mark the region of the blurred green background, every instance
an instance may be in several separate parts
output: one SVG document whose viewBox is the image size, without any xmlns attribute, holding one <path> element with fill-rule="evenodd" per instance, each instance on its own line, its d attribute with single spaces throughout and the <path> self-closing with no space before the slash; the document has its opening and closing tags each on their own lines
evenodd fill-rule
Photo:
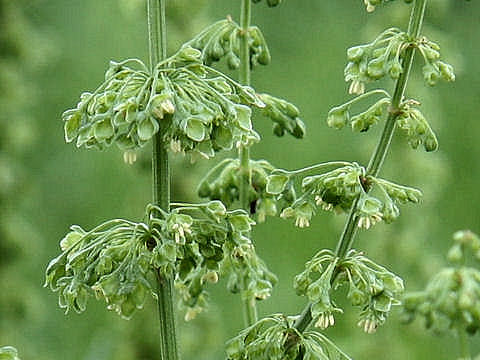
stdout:
<svg viewBox="0 0 480 360">
<path fill-rule="evenodd" d="M 149 149 L 145 149 L 134 166 L 125 165 L 117 148 L 104 152 L 79 150 L 64 143 L 60 114 L 76 104 L 80 92 L 93 89 L 100 83 L 109 60 L 131 57 L 147 58 L 145 0 L 0 0 L 0 345 L 16 345 L 23 359 L 48 360 L 54 359 L 95 360 L 158 359 L 156 313 L 153 300 L 128 323 L 105 309 L 104 304 L 91 299 L 86 313 L 64 315 L 57 305 L 57 295 L 42 287 L 45 264 L 59 252 L 58 243 L 72 223 L 88 228 L 112 217 L 141 218 L 150 197 Z M 399 220 L 392 225 L 381 224 L 358 237 L 355 247 L 367 250 L 368 255 L 404 277 L 408 291 L 420 289 L 444 264 L 444 256 L 454 230 L 468 228 L 480 232 L 479 203 L 480 158 L 478 108 L 480 100 L 480 74 L 478 70 L 480 23 L 479 1 L 429 1 L 424 34 L 441 44 L 444 58 L 456 67 L 457 82 L 426 89 L 418 72 L 412 77 L 407 94 L 423 102 L 422 108 L 439 136 L 440 149 L 432 155 L 409 149 L 403 136 L 397 135 L 382 174 L 386 178 L 423 189 L 424 199 L 419 206 L 405 207 Z M 331 130 L 325 126 L 326 111 L 348 98 L 342 75 L 347 47 L 369 41 L 388 26 L 406 27 L 409 6 L 397 0 L 368 15 L 361 0 L 322 1 L 306 0 L 286 0 L 279 8 L 269 9 L 263 2 L 253 7 L 253 20 L 265 33 L 273 58 L 271 66 L 255 69 L 252 78 L 255 89 L 289 99 L 300 107 L 309 131 L 305 140 L 273 137 L 269 121 L 257 116 L 254 124 L 264 140 L 252 149 L 253 158 L 266 158 L 279 167 L 293 169 L 328 160 L 351 160 L 366 164 L 378 138 L 380 126 L 365 134 Z M 293 294 L 292 278 L 303 269 L 303 265 L 319 248 L 334 247 L 345 218 L 320 211 L 308 229 L 295 229 L 291 222 L 271 218 L 254 229 L 258 252 L 281 279 L 271 299 L 260 304 L 260 313 L 300 313 L 306 301 Z M 375 335 L 365 335 L 356 325 L 356 308 L 339 317 L 337 326 L 326 333 L 355 359 L 455 359 L 458 341 L 449 334 L 441 336 L 425 331 L 421 322 L 403 326 L 398 310 Z M 243 328 L 239 296 L 228 294 L 222 281 L 211 288 L 211 309 L 188 324 L 179 316 L 180 346 L 184 359 L 223 359 L 224 342 Z M 240 0 L 170 0 L 168 7 L 170 53 L 210 22 L 229 15 L 238 19 Z M 195 189 L 200 176 L 219 160 L 205 161 L 191 165 L 188 160 L 173 156 L 173 201 L 196 200 Z M 472 338 L 474 353 L 480 352 L 480 340 Z"/>
</svg>

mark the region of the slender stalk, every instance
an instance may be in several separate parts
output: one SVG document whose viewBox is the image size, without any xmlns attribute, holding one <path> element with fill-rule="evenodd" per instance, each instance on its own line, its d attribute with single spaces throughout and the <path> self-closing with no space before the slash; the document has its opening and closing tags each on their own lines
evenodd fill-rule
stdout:
<svg viewBox="0 0 480 360">
<path fill-rule="evenodd" d="M 248 28 L 250 27 L 251 17 L 251 0 L 242 0 L 241 7 L 241 16 L 240 21 L 242 30 L 242 34 L 240 46 L 240 59 L 239 80 L 242 85 L 250 85 L 250 78 L 251 72 L 248 39 Z M 240 171 L 242 178 L 239 191 L 240 193 L 240 199 L 241 207 L 249 211 L 250 206 L 248 197 L 248 193 L 250 185 L 250 178 L 251 178 L 249 165 L 250 155 L 248 146 L 239 146 Z"/>
<path fill-rule="evenodd" d="M 250 62 L 248 30 L 251 22 L 251 0 L 242 0 L 241 5 L 241 10 L 240 23 L 242 30 L 242 35 L 240 45 L 240 59 L 239 80 L 242 85 L 250 85 L 250 77 L 251 73 Z M 249 165 L 250 159 L 250 150 L 248 146 L 239 146 L 240 172 L 241 179 L 239 191 L 240 204 L 243 209 L 250 213 L 249 191 L 251 182 L 251 170 Z M 244 293 L 242 296 L 244 319 L 247 326 L 254 324 L 258 319 L 255 299 L 246 294 L 247 284 L 243 284 Z"/>
<path fill-rule="evenodd" d="M 387 119 L 377 147 L 371 157 L 367 168 L 366 175 L 376 177 L 380 171 L 390 146 L 396 126 L 396 121 L 399 114 L 400 105 L 404 95 L 411 69 L 415 52 L 415 48 L 411 46 L 406 49 L 403 64 L 403 71 L 396 83 L 395 90 Z M 336 249 L 336 256 L 341 258 L 345 256 L 349 249 L 351 248 L 357 231 L 359 218 L 357 214 L 357 209 L 359 198 L 357 198 L 352 205 L 343 231 Z M 415 0 L 411 14 L 408 30 L 409 39 L 414 39 L 418 37 L 420 33 L 426 6 L 427 0 Z M 310 310 L 311 304 L 309 304 L 295 324 L 296 329 L 303 332 L 309 325 L 313 319 Z"/>
<path fill-rule="evenodd" d="M 175 324 L 175 316 L 173 302 L 173 278 L 165 276 L 157 272 L 157 290 L 160 332 L 161 360 L 178 360 L 178 355 Z M 158 206 L 165 211 L 169 211 L 170 197 L 170 174 L 168 154 L 166 145 L 162 138 L 162 128 L 153 138 L 152 165 L 152 176 L 153 204 Z M 153 71 L 157 63 L 166 58 L 166 31 L 165 8 L 165 0 L 147 0 L 148 20 L 148 34 L 150 65 L 150 70 Z"/>
<path fill-rule="evenodd" d="M 458 334 L 460 347 L 460 359 L 463 360 L 470 360 L 472 359 L 471 355 L 470 348 L 466 332 L 461 329 L 457 330 Z"/>
</svg>

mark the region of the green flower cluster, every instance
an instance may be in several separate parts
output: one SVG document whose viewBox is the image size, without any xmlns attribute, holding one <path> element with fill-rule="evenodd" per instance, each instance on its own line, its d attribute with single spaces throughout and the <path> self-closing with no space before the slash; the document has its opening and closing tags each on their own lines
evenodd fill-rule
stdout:
<svg viewBox="0 0 480 360">
<path fill-rule="evenodd" d="M 190 47 L 184 47 L 172 57 L 158 64 L 151 75 L 140 60 L 129 60 L 119 63 L 111 63 L 106 75 L 106 80 L 95 92 L 82 94 L 81 99 L 76 108 L 66 111 L 63 115 L 65 126 L 65 136 L 68 143 L 75 140 L 78 147 L 95 148 L 102 149 L 114 143 L 124 150 L 139 148 L 152 138 L 161 129 L 165 141 L 170 142 L 174 151 L 192 152 L 207 158 L 213 156 L 216 151 L 231 149 L 233 144 L 241 143 L 246 144 L 257 141 L 260 137 L 252 128 L 250 106 L 264 106 L 250 87 L 243 86 L 203 64 L 201 60 L 201 52 Z M 128 63 L 136 63 L 141 70 L 128 67 Z"/>
<path fill-rule="evenodd" d="M 355 163 L 345 163 L 346 165 L 319 175 L 309 176 L 302 179 L 301 186 L 301 195 L 282 211 L 281 217 L 286 218 L 295 218 L 295 224 L 299 227 L 308 227 L 318 205 L 325 210 L 335 210 L 338 212 L 348 211 L 355 198 L 362 190 L 362 186 L 360 181 L 361 177 L 365 175 L 365 169 Z M 281 194 L 285 189 L 292 188 L 295 183 L 295 175 L 290 175 L 285 171 L 282 172 L 278 171 L 267 178 L 267 191 L 273 194 Z"/>
<path fill-rule="evenodd" d="M 273 130 L 274 134 L 280 137 L 284 135 L 286 131 L 293 136 L 300 139 L 305 136 L 306 126 L 299 116 L 300 113 L 297 107 L 285 100 L 277 98 L 267 94 L 258 94 L 258 96 L 265 105 L 261 110 L 263 115 L 271 119 L 274 123 Z"/>
<path fill-rule="evenodd" d="M 375 94 L 384 93 L 384 90 L 373 90 L 343 104 L 335 107 L 330 110 L 327 116 L 327 122 L 328 126 L 336 129 L 341 129 L 349 123 L 354 131 L 364 132 L 369 130 L 371 126 L 376 124 L 388 113 L 391 102 L 390 97 L 383 97 L 372 105 L 366 110 L 356 115 L 351 116 L 350 111 L 353 105 L 357 102 Z M 400 108 L 396 114 L 396 120 L 399 128 L 405 132 L 408 141 L 411 147 L 415 150 L 422 143 L 426 151 L 435 151 L 438 147 L 438 142 L 435 134 L 427 121 L 419 109 L 417 108 L 420 104 L 417 100 L 410 99 L 400 103 Z"/>
<path fill-rule="evenodd" d="M 344 312 L 336 306 L 331 297 L 331 291 L 344 285 L 348 287 L 347 297 L 353 306 L 361 307 L 360 319 L 358 323 L 367 333 L 373 333 L 379 325 L 384 323 L 393 305 L 400 305 L 399 298 L 404 289 L 403 282 L 401 278 L 369 259 L 360 252 L 351 249 L 344 258 L 340 259 L 330 250 L 322 250 L 315 255 L 313 259 L 306 263 L 306 270 L 295 277 L 294 286 L 298 295 L 307 296 L 312 304 L 311 313 L 316 322 L 316 326 L 324 329 L 335 324 L 333 313 Z"/>
<path fill-rule="evenodd" d="M 365 84 L 389 76 L 396 81 L 403 72 L 403 56 L 406 49 L 412 47 L 418 49 L 423 56 L 425 64 L 422 69 L 426 83 L 432 86 L 440 79 L 447 81 L 454 81 L 455 77 L 452 66 L 440 60 L 440 49 L 439 45 L 422 36 L 416 39 L 412 39 L 408 37 L 407 33 L 395 28 L 389 28 L 380 34 L 373 42 L 366 44 L 352 47 L 347 50 L 348 63 L 344 71 L 345 81 L 351 81 L 351 85 L 348 91 L 352 94 L 362 94 L 365 90 Z M 373 0 L 365 0 L 367 7 L 374 8 L 375 3 L 372 5 Z M 381 0 L 376 1 L 380 4 Z"/>
<path fill-rule="evenodd" d="M 263 260 L 258 257 L 251 242 L 247 240 L 244 244 L 231 248 L 229 252 L 229 262 L 227 265 L 230 275 L 228 280 L 227 287 L 232 293 L 238 293 L 243 290 L 242 296 L 248 299 L 257 300 L 264 300 L 271 296 L 271 293 L 278 280 L 276 276 L 269 270 Z"/>
<path fill-rule="evenodd" d="M 318 206 L 327 211 L 334 211 L 338 213 L 348 212 L 358 198 L 357 214 L 359 227 L 367 229 L 382 220 L 389 224 L 399 216 L 398 204 L 404 204 L 408 202 L 417 203 L 421 196 L 421 192 L 416 189 L 396 184 L 386 180 L 370 176 L 366 176 L 364 168 L 355 163 L 341 163 L 345 165 L 338 168 L 318 175 L 309 176 L 302 178 L 300 196 L 281 212 L 281 218 L 295 218 L 295 225 L 299 227 L 307 227 Z M 267 192 L 275 195 L 282 193 L 284 189 L 294 187 L 295 172 L 289 173 L 283 170 L 277 170 L 267 178 Z M 378 191 L 378 195 L 374 196 L 367 193 L 375 187 Z M 341 164 L 339 163 L 327 163 L 325 165 Z"/>
<path fill-rule="evenodd" d="M 0 360 L 20 360 L 20 358 L 18 356 L 18 350 L 11 346 L 2 346 L 4 347 L 0 347 Z"/>
<path fill-rule="evenodd" d="M 413 100 L 408 100 L 401 105 L 401 109 L 397 119 L 398 127 L 405 132 L 408 142 L 413 149 L 416 149 L 421 143 L 427 152 L 438 150 L 438 141 L 436 136 L 429 124 L 420 110 L 414 107 L 415 106 L 420 104 Z"/>
<path fill-rule="evenodd" d="M 341 129 L 349 123 L 353 131 L 364 132 L 369 130 L 371 126 L 376 125 L 386 113 L 387 109 L 390 104 L 390 98 L 384 97 L 372 105 L 366 110 L 356 115 L 351 116 L 350 109 L 352 105 L 352 101 L 346 103 L 342 105 L 332 108 L 327 115 L 327 126 L 337 129 Z"/>
<path fill-rule="evenodd" d="M 420 37 L 415 43 L 415 45 L 422 55 L 425 63 L 422 70 L 425 82 L 430 86 L 434 86 L 440 78 L 441 79 L 450 82 L 455 80 L 455 74 L 451 65 L 440 60 L 440 46 L 434 42 L 430 41 L 425 37 Z"/>
<path fill-rule="evenodd" d="M 352 94 L 362 94 L 365 89 L 365 84 L 382 78 L 387 75 L 394 79 L 398 79 L 403 70 L 401 59 L 404 50 L 408 47 L 410 43 L 406 33 L 396 28 L 389 28 L 380 34 L 373 42 L 366 44 L 352 47 L 347 50 L 348 63 L 344 71 L 346 82 L 352 81 L 349 91 Z"/>
<path fill-rule="evenodd" d="M 282 0 L 266 0 L 267 5 L 270 7 L 275 7 L 282 3 Z M 252 0 L 253 3 L 258 3 L 262 1 L 263 0 Z"/>
<path fill-rule="evenodd" d="M 350 357 L 344 353 L 330 340 L 324 335 L 314 331 L 306 331 L 302 333 L 298 332 L 294 327 L 294 318 L 285 316 L 281 314 L 275 314 L 260 320 L 253 325 L 241 331 L 239 335 L 232 339 L 227 344 L 227 360 L 262 360 L 266 359 L 279 360 L 295 360 L 301 358 L 307 360 L 328 360 L 332 359 L 345 360 L 350 360 Z"/>
<path fill-rule="evenodd" d="M 480 329 L 480 269 L 464 265 L 467 260 L 467 250 L 472 252 L 475 261 L 480 261 L 480 240 L 477 235 L 469 231 L 460 231 L 454 234 L 454 244 L 448 252 L 448 260 L 456 266 L 444 268 L 433 277 L 423 291 L 408 293 L 404 299 L 404 317 L 407 322 L 413 321 L 417 316 L 425 319 L 426 327 L 438 332 L 443 332 L 453 329 L 465 331 L 473 335 Z"/>
<path fill-rule="evenodd" d="M 248 197 L 250 205 L 250 212 L 258 222 L 265 222 L 266 216 L 276 216 L 279 210 L 283 208 L 287 203 L 286 199 L 292 201 L 295 195 L 292 187 L 283 190 L 281 196 L 277 196 L 267 192 L 266 188 L 267 184 L 267 178 L 275 169 L 271 164 L 264 160 L 250 160 L 249 164 L 249 168 L 251 172 L 251 181 L 249 189 Z M 198 191 L 199 196 L 205 198 L 212 200 L 219 200 L 229 208 L 235 201 L 239 200 L 239 190 L 242 179 L 240 173 L 240 161 L 237 159 L 225 159 L 208 172 L 199 184 Z"/>
<path fill-rule="evenodd" d="M 241 38 L 245 35 L 242 28 L 230 18 L 219 21 L 209 26 L 193 39 L 183 46 L 190 46 L 203 52 L 201 58 L 204 63 L 209 66 L 213 63 L 225 58 L 227 62 L 228 67 L 232 70 L 238 69 L 240 65 L 240 48 Z M 254 67 L 259 64 L 262 65 L 268 65 L 271 60 L 270 53 L 267 44 L 263 35 L 259 28 L 255 26 L 248 27 L 246 36 L 248 37 L 250 61 L 251 66 Z"/>
<path fill-rule="evenodd" d="M 180 292 L 182 304 L 188 309 L 186 318 L 190 319 L 204 308 L 206 297 L 205 288 L 207 282 L 216 282 L 225 253 L 230 253 L 250 241 L 243 235 L 250 231 L 253 222 L 243 210 L 227 211 L 222 203 L 214 201 L 205 204 L 189 205 L 180 205 L 168 213 L 150 204 L 147 208 L 146 221 L 138 223 L 118 219 L 108 221 L 87 232 L 78 226 L 72 226 L 71 230 L 60 243 L 62 254 L 51 261 L 46 270 L 46 286 L 59 293 L 59 306 L 69 311 L 84 312 L 88 298 L 93 295 L 106 301 L 108 309 L 114 310 L 127 320 L 139 309 L 143 307 L 146 295 L 155 290 L 156 276 L 174 275 L 176 286 Z"/>
<path fill-rule="evenodd" d="M 241 38 L 246 35 L 249 43 L 250 64 L 253 69 L 257 64 L 266 65 L 270 62 L 270 54 L 265 40 L 263 35 L 258 27 L 254 26 L 249 27 L 247 34 L 243 34 L 243 29 L 229 17 L 228 19 L 219 21 L 208 27 L 197 36 L 186 44 L 184 47 L 191 47 L 197 49 L 202 52 L 201 59 L 205 65 L 209 66 L 213 63 L 226 58 L 228 67 L 233 70 L 238 68 L 240 64 L 240 46 Z M 299 116 L 299 111 L 296 106 L 282 99 L 277 98 L 267 94 L 262 94 L 257 97 L 263 102 L 265 106 L 261 107 L 263 115 L 271 119 L 274 123 L 274 133 L 278 136 L 283 136 L 286 131 L 297 138 L 303 138 L 305 134 L 305 125 Z"/>
</svg>

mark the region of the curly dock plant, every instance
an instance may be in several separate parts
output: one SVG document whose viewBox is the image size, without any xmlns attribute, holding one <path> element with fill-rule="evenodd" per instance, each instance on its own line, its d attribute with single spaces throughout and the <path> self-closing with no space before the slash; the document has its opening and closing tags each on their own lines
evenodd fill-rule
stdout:
<svg viewBox="0 0 480 360">
<path fill-rule="evenodd" d="M 244 330 L 235 338 L 230 341 L 228 349 L 229 359 L 328 359 L 349 358 L 325 337 L 316 332 L 316 349 L 312 352 L 307 339 L 311 339 L 310 325 L 323 329 L 335 325 L 335 315 L 343 312 L 333 298 L 334 290 L 346 286 L 348 302 L 360 309 L 358 324 L 366 333 L 374 333 L 378 327 L 384 323 L 393 306 L 400 304 L 404 286 L 401 278 L 369 258 L 362 252 L 351 248 L 358 229 L 368 229 L 380 222 L 391 223 L 400 215 L 399 205 L 418 202 L 423 194 L 417 189 L 378 177 L 396 129 L 403 130 L 411 147 L 415 149 L 421 144 L 426 151 L 435 151 L 438 146 L 437 139 L 431 127 L 419 109 L 420 104 L 417 100 L 405 98 L 405 93 L 415 54 L 419 53 L 424 59 L 423 73 L 426 83 L 431 86 L 439 80 L 453 81 L 455 77 L 451 66 L 440 59 L 439 46 L 421 34 L 422 26 L 427 0 L 404 1 L 413 4 L 407 31 L 395 28 L 387 29 L 370 43 L 353 47 L 347 50 L 348 63 L 345 69 L 345 81 L 350 82 L 349 93 L 357 96 L 343 105 L 334 107 L 327 115 L 327 125 L 337 129 L 350 125 L 353 131 L 365 132 L 381 121 L 386 121 L 378 143 L 366 167 L 355 162 L 335 161 L 318 164 L 297 171 L 273 170 L 267 179 L 266 192 L 287 203 L 280 214 L 284 218 L 294 218 L 296 227 L 308 227 L 313 216 L 319 209 L 339 213 L 347 213 L 346 223 L 335 250 L 323 249 L 307 262 L 305 270 L 295 278 L 294 286 L 298 294 L 308 298 L 309 304 L 299 316 L 291 318 L 277 315 L 264 319 Z M 383 78 L 391 78 L 395 83 L 392 95 L 385 89 L 374 89 L 366 92 L 366 85 Z M 367 11 L 371 12 L 384 1 L 365 0 Z M 366 109 L 358 108 L 364 102 L 371 103 Z M 295 193 L 299 196 L 287 196 Z"/>
</svg>

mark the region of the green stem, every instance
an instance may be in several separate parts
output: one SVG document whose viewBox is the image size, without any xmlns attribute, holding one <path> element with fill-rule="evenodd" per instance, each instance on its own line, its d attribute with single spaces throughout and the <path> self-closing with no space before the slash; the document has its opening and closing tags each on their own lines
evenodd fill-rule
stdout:
<svg viewBox="0 0 480 360">
<path fill-rule="evenodd" d="M 251 71 L 250 66 L 250 62 L 248 38 L 248 30 L 250 26 L 251 18 L 251 0 L 242 0 L 241 7 L 241 17 L 240 21 L 242 30 L 241 34 L 240 51 L 240 59 L 239 80 L 242 85 L 250 85 L 250 75 Z M 250 177 L 251 179 L 249 164 L 250 159 L 249 148 L 248 146 L 239 146 L 240 172 L 242 179 L 239 191 L 241 207 L 249 212 L 250 206 L 248 196 L 250 185 Z"/>
<path fill-rule="evenodd" d="M 460 352 L 461 360 L 472 360 L 471 355 L 470 348 L 467 335 L 465 331 L 461 329 L 457 329 L 458 334 L 460 347 Z"/>
<path fill-rule="evenodd" d="M 239 80 L 242 85 L 250 85 L 250 77 L 251 73 L 250 62 L 248 30 L 251 22 L 251 0 L 242 0 L 241 7 L 240 25 L 242 29 L 240 47 L 240 59 Z M 250 151 L 248 146 L 240 145 L 239 150 L 240 170 L 239 170 L 241 178 L 239 192 L 240 204 L 243 209 L 250 213 L 249 191 L 251 186 Z M 254 324 L 258 319 L 255 299 L 247 294 L 247 284 L 243 283 L 243 289 L 244 293 L 242 296 L 244 319 L 247 326 Z"/>
<path fill-rule="evenodd" d="M 379 142 L 374 152 L 371 157 L 367 168 L 366 175 L 376 177 L 379 173 L 389 149 L 396 125 L 396 121 L 400 111 L 400 105 L 404 95 L 411 69 L 415 52 L 415 48 L 411 46 L 406 49 L 403 64 L 403 71 L 396 83 L 395 90 L 387 119 Z M 357 214 L 357 209 L 359 198 L 357 198 L 352 205 L 343 231 L 336 248 L 336 257 L 343 258 L 352 246 L 357 231 L 359 218 Z M 408 29 L 408 36 L 410 40 L 417 39 L 420 33 L 426 6 L 427 0 L 415 0 L 410 17 L 410 21 Z M 296 323 L 295 326 L 299 331 L 303 331 L 308 327 L 312 320 L 311 312 L 306 309 Z M 310 308 L 311 304 L 307 306 Z"/>
<path fill-rule="evenodd" d="M 353 163 L 342 161 L 330 161 L 332 162 L 321 163 L 310 166 L 296 170 L 290 171 L 285 170 L 281 169 L 277 169 L 272 173 L 275 174 L 283 174 L 291 176 L 295 176 L 307 172 L 315 170 L 319 170 L 325 168 L 336 166 L 337 167 L 347 166 L 351 166 L 352 164 Z"/>
<path fill-rule="evenodd" d="M 175 324 L 175 316 L 173 302 L 173 277 L 168 277 L 157 272 L 157 288 L 160 334 L 161 356 L 161 360 L 178 360 L 178 355 Z M 152 165 L 153 204 L 166 211 L 169 211 L 170 197 L 170 173 L 167 147 L 162 138 L 162 128 L 153 138 Z M 150 69 L 153 72 L 157 64 L 162 60 L 166 58 L 166 30 L 165 7 L 165 0 L 147 0 L 148 18 L 148 30 Z"/>
</svg>

